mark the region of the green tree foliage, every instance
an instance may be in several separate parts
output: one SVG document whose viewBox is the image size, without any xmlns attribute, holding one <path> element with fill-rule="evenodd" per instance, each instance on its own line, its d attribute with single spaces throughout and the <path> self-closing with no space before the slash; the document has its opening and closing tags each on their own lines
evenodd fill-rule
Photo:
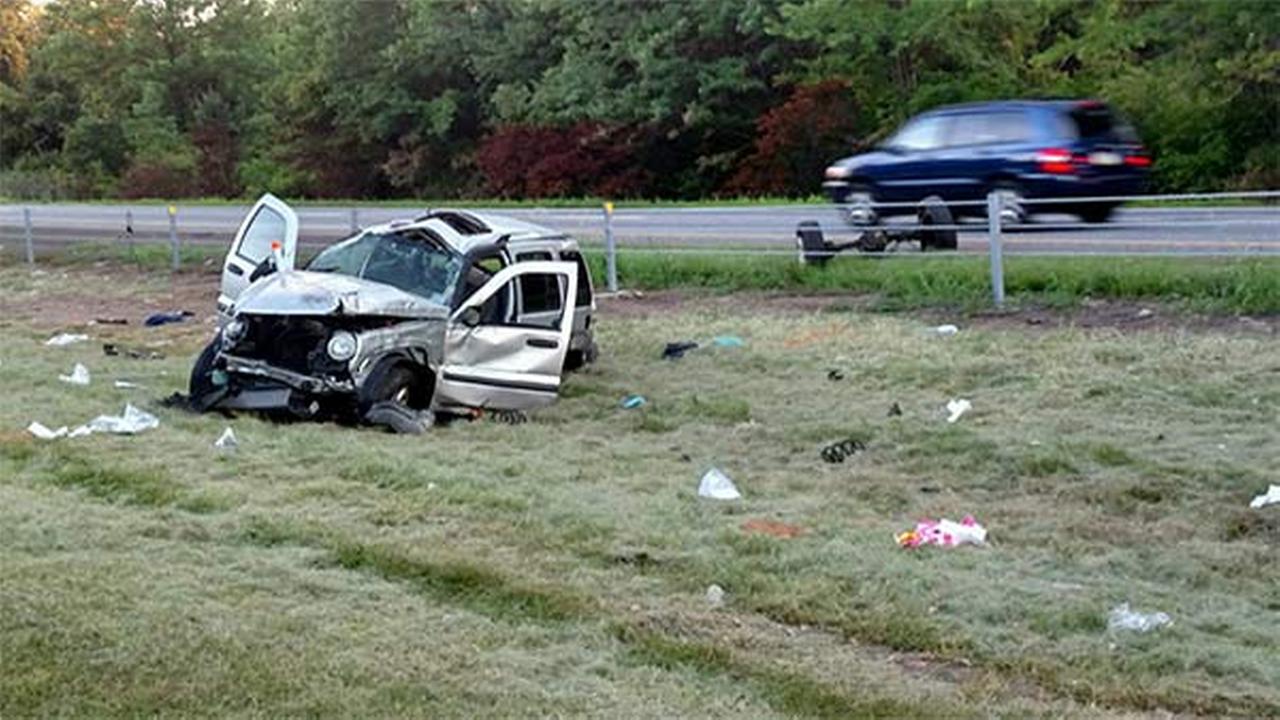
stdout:
<svg viewBox="0 0 1280 720">
<path fill-rule="evenodd" d="M 1271 0 L 447 0 L 50 0 L 0 0 L 0 193 L 48 196 L 238 195 L 264 192 L 336 197 L 592 194 L 679 197 L 748 193 L 814 193 L 825 159 L 877 142 L 910 116 L 943 103 L 1010 97 L 1101 97 L 1129 114 L 1155 155 L 1159 190 L 1280 187 L 1280 6 Z"/>
</svg>

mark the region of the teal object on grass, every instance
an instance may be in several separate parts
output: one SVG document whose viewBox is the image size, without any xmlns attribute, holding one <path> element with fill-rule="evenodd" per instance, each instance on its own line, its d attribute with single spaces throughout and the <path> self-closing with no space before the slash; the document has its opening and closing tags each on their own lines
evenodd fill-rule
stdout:
<svg viewBox="0 0 1280 720">
<path fill-rule="evenodd" d="M 647 402 L 646 398 L 640 395 L 632 394 L 623 399 L 621 407 L 625 409 L 635 409 L 644 406 Z"/>
<path fill-rule="evenodd" d="M 718 336 L 713 339 L 713 344 L 719 347 L 741 347 L 745 346 L 745 341 L 740 337 L 733 335 L 728 335 L 724 336 Z"/>
</svg>

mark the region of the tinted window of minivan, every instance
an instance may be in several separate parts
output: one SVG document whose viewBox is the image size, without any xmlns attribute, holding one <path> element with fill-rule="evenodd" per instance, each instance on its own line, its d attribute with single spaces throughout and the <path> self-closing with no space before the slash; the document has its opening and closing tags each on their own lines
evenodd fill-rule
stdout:
<svg viewBox="0 0 1280 720">
<path fill-rule="evenodd" d="M 1112 139 L 1128 142 L 1137 142 L 1136 132 L 1123 119 L 1118 117 L 1106 105 L 1083 105 L 1072 110 L 1069 115 L 1078 137 L 1085 140 L 1104 139 Z"/>
<path fill-rule="evenodd" d="M 1014 111 L 1009 112 L 979 113 L 959 115 L 953 117 L 950 140 L 948 144 L 957 146 L 983 144 L 1025 142 L 1033 136 L 1025 113 Z"/>
</svg>

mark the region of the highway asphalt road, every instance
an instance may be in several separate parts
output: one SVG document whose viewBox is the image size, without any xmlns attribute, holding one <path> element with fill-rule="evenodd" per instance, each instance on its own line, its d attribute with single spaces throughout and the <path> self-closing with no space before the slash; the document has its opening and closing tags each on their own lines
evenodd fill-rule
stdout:
<svg viewBox="0 0 1280 720">
<path fill-rule="evenodd" d="M 1121 208 L 1106 225 L 1084 225 L 1071 215 L 1038 215 L 1032 228 L 1005 233 L 1006 254 L 1280 254 L 1280 207 Z M 830 205 L 693 208 L 618 208 L 612 222 L 614 237 L 623 252 L 640 249 L 699 250 L 748 250 L 793 253 L 796 223 L 816 219 L 834 240 L 849 240 L 855 236 Z M 34 241 L 39 251 L 84 241 L 125 241 L 126 212 L 131 212 L 135 242 L 168 242 L 168 219 L 165 206 L 113 204 L 39 204 L 30 206 Z M 419 214 L 412 208 L 363 207 L 355 210 L 333 207 L 299 207 L 302 245 L 316 247 L 347 235 L 354 225 L 364 226 Z M 183 244 L 228 244 L 249 205 L 178 206 L 177 229 Z M 502 208 L 495 211 L 572 234 L 588 245 L 603 240 L 603 212 L 598 209 L 546 208 Z M 0 205 L 0 243 L 7 253 L 20 254 L 23 241 L 23 205 Z M 959 242 L 963 252 L 985 252 L 988 243 L 985 220 L 967 220 Z M 892 222 L 911 222 L 910 216 Z"/>
</svg>

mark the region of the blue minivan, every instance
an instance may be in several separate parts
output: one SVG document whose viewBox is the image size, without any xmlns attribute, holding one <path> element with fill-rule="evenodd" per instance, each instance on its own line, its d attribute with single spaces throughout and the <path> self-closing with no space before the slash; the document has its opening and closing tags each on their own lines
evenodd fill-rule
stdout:
<svg viewBox="0 0 1280 720">
<path fill-rule="evenodd" d="M 1095 100 L 1063 101 L 1016 100 L 947 106 L 915 116 L 874 151 L 838 160 L 826 169 L 823 187 L 833 201 L 845 207 L 849 222 L 859 225 L 874 224 L 882 216 L 915 213 L 910 206 L 884 208 L 877 203 L 917 203 L 932 195 L 951 202 L 982 201 L 991 191 L 1002 195 L 1004 221 L 1020 223 L 1036 212 L 1072 213 L 1089 222 L 1104 222 L 1119 203 L 1115 200 L 1083 201 L 1087 198 L 1112 198 L 1143 193 L 1153 161 L 1129 123 L 1106 104 Z M 956 215 L 985 215 L 984 203 L 952 205 Z M 1035 198 L 1080 198 L 1081 202 L 1036 204 Z"/>
</svg>

